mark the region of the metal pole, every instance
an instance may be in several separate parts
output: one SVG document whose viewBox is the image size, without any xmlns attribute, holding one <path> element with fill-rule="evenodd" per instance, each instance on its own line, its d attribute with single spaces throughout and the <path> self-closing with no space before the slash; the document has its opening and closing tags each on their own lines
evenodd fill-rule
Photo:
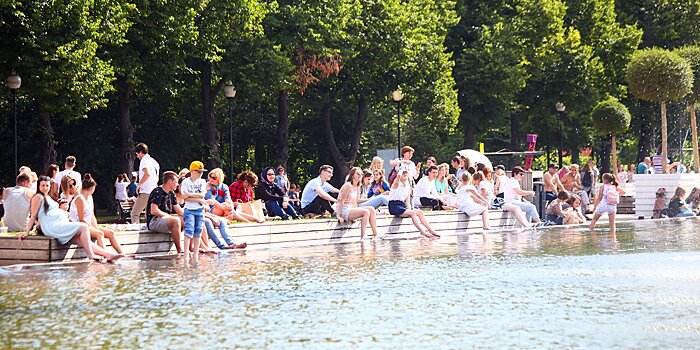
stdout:
<svg viewBox="0 0 700 350">
<path fill-rule="evenodd" d="M 13 104 L 14 127 L 14 172 L 17 172 L 19 168 L 18 165 L 18 137 L 17 114 L 17 108 L 16 89 L 12 89 L 11 92 L 12 92 Z"/>
<path fill-rule="evenodd" d="M 398 158 L 402 158 L 401 151 L 401 128 L 400 107 L 400 101 L 396 101 L 397 107 L 397 150 Z"/>
<path fill-rule="evenodd" d="M 560 130 L 559 151 L 558 158 L 559 168 L 561 169 L 563 165 L 563 112 L 559 112 L 559 122 Z"/>
<path fill-rule="evenodd" d="M 228 108 L 229 130 L 229 159 L 230 157 L 229 164 L 229 176 L 232 181 L 234 177 L 233 172 L 233 139 L 232 108 L 232 99 L 234 98 L 229 98 L 228 101 Z"/>
</svg>

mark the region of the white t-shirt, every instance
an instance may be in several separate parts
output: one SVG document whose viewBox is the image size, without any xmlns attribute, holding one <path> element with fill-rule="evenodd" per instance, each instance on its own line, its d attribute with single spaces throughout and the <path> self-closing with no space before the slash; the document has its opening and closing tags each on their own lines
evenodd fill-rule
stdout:
<svg viewBox="0 0 700 350">
<path fill-rule="evenodd" d="M 152 190 L 158 186 L 159 170 L 160 168 L 158 162 L 152 158 L 148 153 L 140 160 L 138 176 L 141 180 L 144 175 L 143 169 L 148 169 L 149 177 L 140 187 L 140 193 L 150 194 Z"/>
<path fill-rule="evenodd" d="M 206 193 L 206 181 L 202 178 L 198 179 L 194 181 L 190 178 L 185 178 L 181 184 L 180 190 L 183 195 L 190 194 L 195 194 L 199 193 L 204 194 Z M 204 204 L 197 202 L 192 202 L 186 200 L 184 208 L 186 209 L 195 210 L 199 209 L 204 208 Z"/>
<path fill-rule="evenodd" d="M 482 180 L 477 188 L 477 192 L 479 192 L 479 194 L 483 194 L 481 192 L 482 189 L 486 189 L 487 194 L 484 198 L 490 203 L 494 202 L 493 201 L 494 193 L 494 184 L 490 181 L 486 180 Z"/>
<path fill-rule="evenodd" d="M 76 171 L 72 170 L 65 170 L 58 172 L 53 180 L 53 182 L 57 184 L 60 187 L 62 179 L 65 176 L 69 176 L 75 180 L 76 182 L 76 188 L 80 189 L 82 182 L 82 177 L 80 173 Z"/>
<path fill-rule="evenodd" d="M 420 206 L 420 197 L 428 198 L 437 199 L 438 197 L 437 191 L 435 186 L 435 182 L 430 180 L 427 176 L 423 176 L 416 185 L 414 195 L 414 205 Z"/>
<path fill-rule="evenodd" d="M 127 182 L 115 182 L 115 199 L 120 200 L 118 201 L 123 201 L 127 200 L 128 197 L 126 189 L 129 183 Z"/>
<path fill-rule="evenodd" d="M 463 185 L 465 186 L 460 186 L 460 187 L 457 191 L 457 204 L 460 208 L 461 207 L 471 204 L 476 204 L 474 200 L 470 191 L 471 190 L 476 191 L 476 188 L 472 185 Z"/>
<path fill-rule="evenodd" d="M 519 181 L 512 177 L 505 182 L 501 184 L 503 190 L 504 196 L 504 201 L 521 201 L 521 196 L 516 193 L 514 189 L 521 189 Z"/>
<path fill-rule="evenodd" d="M 414 162 L 409 160 L 409 164 L 408 165 L 404 165 L 406 168 L 408 172 L 409 178 L 416 178 L 417 174 L 416 166 Z M 403 164 L 399 163 L 399 165 L 394 167 L 394 169 L 398 172 L 401 165 Z M 406 161 L 402 158 L 398 158 L 394 160 L 397 161 L 401 162 Z"/>
<path fill-rule="evenodd" d="M 323 190 L 328 193 L 336 188 L 326 182 L 322 182 L 321 177 L 316 177 L 308 182 L 304 188 L 301 199 L 301 207 L 304 208 L 310 204 L 318 195 L 315 189 L 321 186 Z"/>
</svg>

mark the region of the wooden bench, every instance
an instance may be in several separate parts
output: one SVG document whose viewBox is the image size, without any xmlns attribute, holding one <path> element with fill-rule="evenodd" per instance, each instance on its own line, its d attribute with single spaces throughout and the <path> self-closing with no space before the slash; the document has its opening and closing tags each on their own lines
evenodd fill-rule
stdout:
<svg viewBox="0 0 700 350">
<path fill-rule="evenodd" d="M 617 213 L 620 214 L 634 214 L 635 212 L 635 198 L 632 196 L 621 196 L 620 198 L 620 202 L 617 206 Z"/>
<path fill-rule="evenodd" d="M 132 209 L 132 205 L 131 202 L 127 201 L 121 201 L 117 200 L 117 209 L 120 223 L 121 222 L 130 222 L 130 218 Z"/>
<path fill-rule="evenodd" d="M 339 224 L 337 220 L 329 219 L 277 221 L 261 223 L 230 224 L 228 229 L 237 243 L 247 242 L 250 249 L 259 249 L 355 242 L 360 240 L 359 220 L 351 224 Z M 6 265 L 22 263 L 42 263 L 82 259 L 86 257 L 84 250 L 72 244 L 61 245 L 54 239 L 42 236 L 31 236 L 21 242 L 15 237 L 0 237 L 0 265 Z M 167 254 L 176 251 L 170 234 L 158 233 L 147 231 L 118 231 L 117 235 L 124 253 L 140 255 L 153 254 Z M 462 213 L 451 211 L 439 211 L 425 213 L 435 232 L 441 235 L 451 235 L 482 231 L 481 217 L 469 217 Z M 393 238 L 414 238 L 420 235 L 410 219 L 397 218 L 390 215 L 381 215 L 376 218 L 379 235 L 386 234 Z M 490 225 L 495 228 L 510 229 L 516 223 L 508 212 L 498 210 L 489 212 Z M 367 233 L 371 236 L 371 230 L 368 226 Z"/>
</svg>

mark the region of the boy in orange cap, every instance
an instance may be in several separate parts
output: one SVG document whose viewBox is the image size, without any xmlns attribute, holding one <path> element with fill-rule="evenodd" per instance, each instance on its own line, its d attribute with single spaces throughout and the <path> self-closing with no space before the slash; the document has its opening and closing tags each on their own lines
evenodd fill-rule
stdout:
<svg viewBox="0 0 700 350">
<path fill-rule="evenodd" d="M 204 209 L 207 204 L 204 198 L 206 193 L 206 183 L 202 176 L 205 171 L 204 164 L 200 161 L 193 161 L 189 167 L 191 176 L 183 181 L 180 186 L 180 191 L 185 201 L 184 212 L 184 246 L 187 250 L 185 256 L 185 260 L 188 261 L 190 252 L 190 240 L 193 240 L 194 252 L 193 261 L 198 263 L 198 257 L 201 233 L 203 229 Z"/>
</svg>

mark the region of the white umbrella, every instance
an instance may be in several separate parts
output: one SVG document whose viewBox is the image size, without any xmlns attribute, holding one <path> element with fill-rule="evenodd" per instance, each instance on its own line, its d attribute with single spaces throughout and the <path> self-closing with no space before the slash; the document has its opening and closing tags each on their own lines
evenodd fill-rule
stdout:
<svg viewBox="0 0 700 350">
<path fill-rule="evenodd" d="M 471 149 L 466 149 L 458 151 L 458 155 L 467 157 L 470 161 L 471 164 L 480 163 L 484 165 L 492 170 L 494 169 L 492 164 L 490 160 L 483 154 L 475 150 Z"/>
</svg>

